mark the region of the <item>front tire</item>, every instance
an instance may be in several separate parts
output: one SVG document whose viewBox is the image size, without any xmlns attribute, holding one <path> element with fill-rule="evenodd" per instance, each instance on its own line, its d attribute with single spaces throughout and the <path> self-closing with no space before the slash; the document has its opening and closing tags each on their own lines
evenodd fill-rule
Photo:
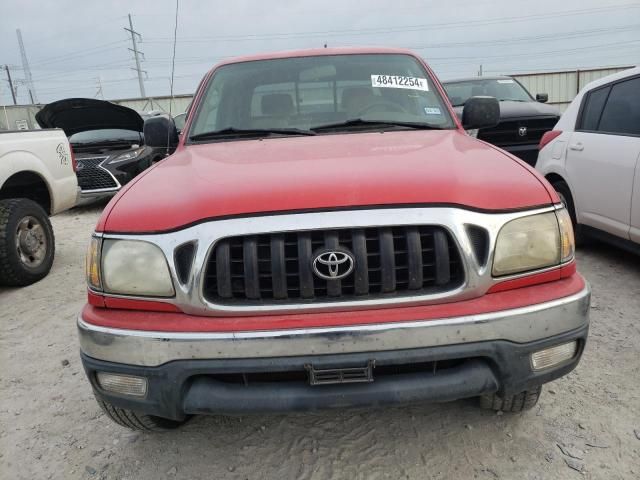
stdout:
<svg viewBox="0 0 640 480">
<path fill-rule="evenodd" d="M 497 411 L 514 413 L 528 410 L 532 408 L 537 404 L 541 394 L 542 387 L 541 385 L 531 390 L 525 391 L 515 395 L 501 397 L 496 394 L 484 395 L 480 397 L 480 404 L 481 408 Z"/>
<path fill-rule="evenodd" d="M 162 432 L 175 429 L 182 425 L 185 421 L 178 421 L 141 413 L 126 409 L 122 409 L 97 398 L 96 400 L 102 410 L 111 420 L 119 425 L 136 431 L 157 432 Z"/>
<path fill-rule="evenodd" d="M 54 234 L 48 215 L 37 203 L 27 199 L 0 200 L 0 284 L 7 286 L 24 286 L 32 284 L 44 278 L 49 272 L 53 263 L 55 251 Z"/>
</svg>

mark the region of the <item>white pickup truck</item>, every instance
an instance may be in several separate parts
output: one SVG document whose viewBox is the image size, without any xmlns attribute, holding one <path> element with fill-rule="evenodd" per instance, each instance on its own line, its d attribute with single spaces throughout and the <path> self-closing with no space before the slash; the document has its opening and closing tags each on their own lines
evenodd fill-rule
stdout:
<svg viewBox="0 0 640 480">
<path fill-rule="evenodd" d="M 78 190 L 73 154 L 66 136 L 61 129 L 0 132 L 0 286 L 22 286 L 34 283 L 47 275 L 53 263 L 55 249 L 53 229 L 48 217 L 73 207 L 76 201 Z"/>
</svg>

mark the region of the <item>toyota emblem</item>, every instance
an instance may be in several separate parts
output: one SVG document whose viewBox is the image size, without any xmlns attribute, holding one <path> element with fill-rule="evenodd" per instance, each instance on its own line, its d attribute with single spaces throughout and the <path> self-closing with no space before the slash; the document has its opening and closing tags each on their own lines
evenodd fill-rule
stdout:
<svg viewBox="0 0 640 480">
<path fill-rule="evenodd" d="M 314 273 L 320 278 L 327 280 L 339 280 L 349 275 L 353 270 L 355 261 L 351 253 L 343 249 L 328 249 L 317 253 L 314 257 L 312 265 Z"/>
<path fill-rule="evenodd" d="M 520 127 L 518 131 L 519 135 L 519 136 L 523 137 L 527 135 L 527 127 Z"/>
</svg>

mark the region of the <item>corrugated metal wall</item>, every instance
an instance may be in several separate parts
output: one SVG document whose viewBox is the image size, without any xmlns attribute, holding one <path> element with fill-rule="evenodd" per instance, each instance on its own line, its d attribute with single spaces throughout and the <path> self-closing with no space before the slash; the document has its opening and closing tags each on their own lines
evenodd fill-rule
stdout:
<svg viewBox="0 0 640 480">
<path fill-rule="evenodd" d="M 546 93 L 550 96 L 548 103 L 556 105 L 562 111 L 564 111 L 576 95 L 584 86 L 590 82 L 603 77 L 633 67 L 619 67 L 612 68 L 581 70 L 556 72 L 523 74 L 515 74 L 511 76 L 518 80 L 534 96 L 538 93 Z"/>
<path fill-rule="evenodd" d="M 146 112 L 159 110 L 168 113 L 170 104 L 170 97 L 156 97 L 158 98 L 142 99 L 132 99 L 110 100 L 113 102 L 133 109 L 139 112 Z M 179 95 L 174 97 L 171 107 L 171 111 L 173 115 L 185 112 L 192 99 L 192 95 Z"/>
<path fill-rule="evenodd" d="M 0 107 L 0 130 L 13 130 L 24 129 L 26 124 L 26 129 L 38 129 L 39 127 L 35 120 L 35 115 L 44 105 L 8 105 Z M 126 106 L 142 113 L 144 112 L 157 111 L 169 112 L 170 97 L 158 97 L 160 98 L 140 99 L 129 99 L 111 100 L 111 102 Z M 171 111 L 174 116 L 180 113 L 185 112 L 192 99 L 192 95 L 178 95 L 173 98 Z"/>
</svg>

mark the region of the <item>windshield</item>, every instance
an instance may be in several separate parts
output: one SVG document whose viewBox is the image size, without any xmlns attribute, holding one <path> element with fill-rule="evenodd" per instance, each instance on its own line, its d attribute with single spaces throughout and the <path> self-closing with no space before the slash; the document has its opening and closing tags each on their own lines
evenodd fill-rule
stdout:
<svg viewBox="0 0 640 480">
<path fill-rule="evenodd" d="M 479 79 L 466 81 L 449 83 L 444 83 L 443 85 L 450 99 L 453 106 L 462 106 L 471 96 L 491 96 L 496 98 L 500 101 L 510 101 L 531 102 L 533 100 L 526 90 L 519 83 L 513 79 Z"/>
<path fill-rule="evenodd" d="M 411 56 L 400 54 L 356 54 L 291 58 L 255 61 L 232 64 L 220 67 L 209 82 L 189 132 L 189 138 L 201 137 L 210 132 L 248 130 L 278 130 L 282 132 L 300 130 L 309 132 L 317 127 L 332 125 L 331 133 L 341 129 L 337 124 L 356 119 L 360 120 L 424 125 L 436 128 L 454 128 L 454 124 L 444 103 L 422 65 Z M 344 126 L 344 130 L 354 128 L 352 124 Z M 367 128 L 375 128 L 372 122 Z"/>
<path fill-rule="evenodd" d="M 124 141 L 142 143 L 140 132 L 122 129 L 101 129 L 80 132 L 69 137 L 70 144 L 80 144 L 106 142 Z"/>
</svg>

